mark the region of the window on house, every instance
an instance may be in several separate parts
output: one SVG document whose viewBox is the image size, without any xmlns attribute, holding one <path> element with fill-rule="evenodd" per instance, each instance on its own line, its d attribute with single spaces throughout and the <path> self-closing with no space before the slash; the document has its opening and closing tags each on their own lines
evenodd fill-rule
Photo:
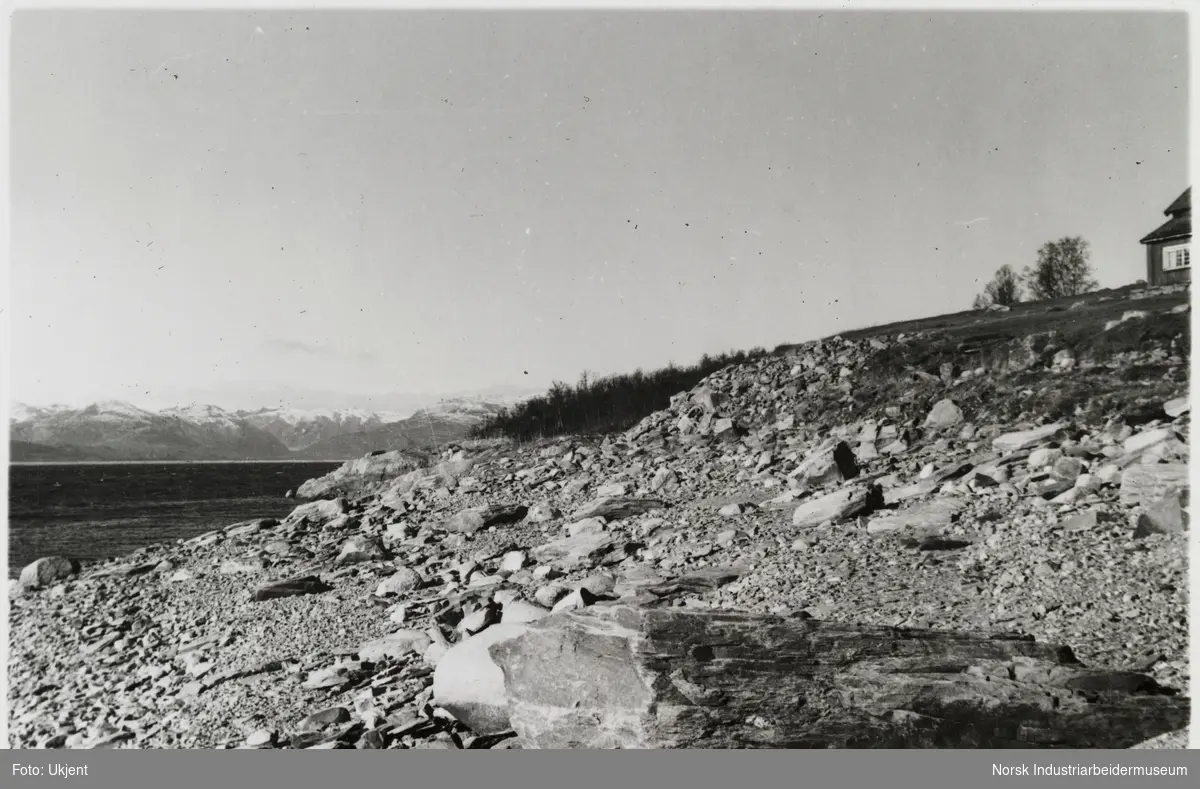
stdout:
<svg viewBox="0 0 1200 789">
<path fill-rule="evenodd" d="M 1190 264 L 1189 245 L 1185 244 L 1163 248 L 1163 271 L 1169 271 L 1187 268 L 1190 268 Z"/>
</svg>

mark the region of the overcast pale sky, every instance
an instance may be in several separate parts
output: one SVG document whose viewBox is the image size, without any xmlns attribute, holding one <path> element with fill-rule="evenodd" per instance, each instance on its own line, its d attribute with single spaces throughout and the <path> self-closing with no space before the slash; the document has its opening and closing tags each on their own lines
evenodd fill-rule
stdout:
<svg viewBox="0 0 1200 789">
<path fill-rule="evenodd" d="M 1139 242 L 1187 183 L 1187 19 L 1182 14 L 725 12 L 339 12 L 17 12 L 12 21 L 12 397 L 32 404 L 112 398 L 163 404 L 201 392 L 220 406 L 247 407 L 245 391 L 444 392 L 507 384 L 526 386 L 694 360 L 705 352 L 806 340 L 865 325 L 964 309 L 999 266 L 1031 264 L 1041 243 L 1070 234 L 1088 238 L 1100 284 L 1119 287 L 1145 275 Z"/>
</svg>

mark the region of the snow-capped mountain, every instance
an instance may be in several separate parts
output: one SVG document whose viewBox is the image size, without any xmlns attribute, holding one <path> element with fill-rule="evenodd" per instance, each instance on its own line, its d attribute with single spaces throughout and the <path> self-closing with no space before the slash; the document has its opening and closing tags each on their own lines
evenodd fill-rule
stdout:
<svg viewBox="0 0 1200 789">
<path fill-rule="evenodd" d="M 46 406 L 33 406 L 22 403 L 15 402 L 10 404 L 9 414 L 11 422 L 23 421 L 27 421 L 63 411 L 72 410 L 69 406 L 58 404 L 54 404 Z"/>
<path fill-rule="evenodd" d="M 52 406 L 42 407 L 12 402 L 10 409 L 10 446 L 13 460 L 126 460 L 165 459 L 189 460 L 318 458 L 334 460 L 355 458 L 377 449 L 428 447 L 467 436 L 471 429 L 507 406 L 526 398 L 527 394 L 506 393 L 491 398 L 482 394 L 430 399 L 428 406 L 412 413 L 370 411 L 356 408 L 330 409 L 267 408 L 250 411 L 230 411 L 214 405 L 195 403 L 153 411 L 120 401 L 101 401 L 84 407 Z"/>
<path fill-rule="evenodd" d="M 78 409 L 37 409 L 15 404 L 10 422 L 10 436 L 13 460 L 37 458 L 52 459 L 57 455 L 74 458 L 125 460 L 204 460 L 281 459 L 289 457 L 289 450 L 275 437 L 243 420 L 231 416 L 213 407 L 195 406 L 155 413 L 121 401 L 103 401 Z"/>
<path fill-rule="evenodd" d="M 158 413 L 163 416 L 175 417 L 201 425 L 207 425 L 215 427 L 228 428 L 237 426 L 237 418 L 220 407 L 210 405 L 192 404 L 187 406 L 178 406 L 164 409 Z"/>
<path fill-rule="evenodd" d="M 250 412 L 241 411 L 236 414 L 250 424 L 275 436 L 291 450 L 301 450 L 321 441 L 331 439 L 341 435 L 373 429 L 388 423 L 403 420 L 408 414 L 379 413 L 356 409 L 334 410 L 307 410 L 291 408 L 274 408 Z"/>
</svg>

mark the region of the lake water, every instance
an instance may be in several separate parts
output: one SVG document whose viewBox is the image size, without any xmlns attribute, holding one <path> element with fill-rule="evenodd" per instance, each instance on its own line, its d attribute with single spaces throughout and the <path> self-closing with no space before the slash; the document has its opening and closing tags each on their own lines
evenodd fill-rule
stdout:
<svg viewBox="0 0 1200 789">
<path fill-rule="evenodd" d="M 297 504 L 283 496 L 307 480 L 328 473 L 341 464 L 325 462 L 220 463 L 11 464 L 9 470 L 9 578 L 17 577 L 24 566 L 42 556 L 61 555 L 86 561 L 120 556 L 147 545 L 192 537 L 245 519 L 286 516 Z"/>
</svg>

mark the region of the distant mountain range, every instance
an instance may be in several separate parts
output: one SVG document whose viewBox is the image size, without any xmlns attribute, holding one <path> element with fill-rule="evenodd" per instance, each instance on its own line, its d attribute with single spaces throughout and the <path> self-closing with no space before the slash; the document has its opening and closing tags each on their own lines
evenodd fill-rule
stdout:
<svg viewBox="0 0 1200 789">
<path fill-rule="evenodd" d="M 150 460 L 348 460 L 379 450 L 427 448 L 466 437 L 471 429 L 506 406 L 524 399 L 527 395 L 489 400 L 479 396 L 443 399 L 434 406 L 411 413 L 373 412 L 361 409 L 315 410 L 288 408 L 229 411 L 213 405 L 192 405 L 152 411 L 119 401 L 104 401 L 84 407 L 12 405 L 10 416 L 10 459 L 15 462 Z"/>
</svg>

